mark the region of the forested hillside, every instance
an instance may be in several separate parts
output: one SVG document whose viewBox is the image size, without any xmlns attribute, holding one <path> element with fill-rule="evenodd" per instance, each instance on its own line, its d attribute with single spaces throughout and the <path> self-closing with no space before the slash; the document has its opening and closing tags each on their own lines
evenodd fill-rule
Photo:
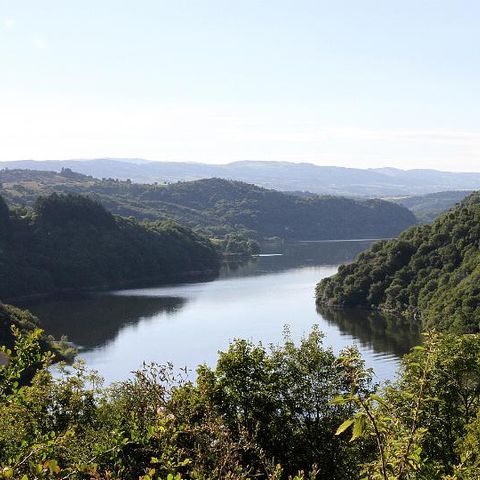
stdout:
<svg viewBox="0 0 480 480">
<path fill-rule="evenodd" d="M 308 240 L 391 237 L 417 222 L 414 216 L 407 208 L 392 203 L 379 200 L 358 201 L 341 197 L 321 196 L 312 195 L 304 198 L 239 182 L 215 178 L 167 185 L 148 185 L 108 179 L 99 180 L 66 170 L 60 173 L 22 170 L 5 170 L 0 172 L 1 192 L 11 205 L 31 205 L 39 195 L 54 192 L 88 194 L 99 200 L 114 213 L 149 220 L 175 220 L 210 236 L 222 236 L 241 233 L 249 237 L 260 239 L 275 236 L 291 240 Z"/>
<path fill-rule="evenodd" d="M 458 206 L 450 210 L 431 225 L 417 226 L 402 233 L 398 239 L 378 242 L 368 251 L 361 254 L 355 263 L 342 266 L 335 276 L 322 280 L 317 287 L 317 303 L 334 306 L 347 306 L 372 307 L 399 312 L 408 317 L 420 321 L 425 329 L 434 328 L 459 332 L 479 332 L 480 326 L 480 193 L 474 193 Z"/>
<path fill-rule="evenodd" d="M 434 193 L 418 196 L 405 197 L 391 200 L 410 209 L 421 223 L 431 223 L 442 213 L 451 208 L 473 192 L 471 191 L 460 190 L 456 191 L 449 191 Z"/>
<path fill-rule="evenodd" d="M 219 261 L 214 248 L 208 240 L 197 235 L 187 228 L 171 222 L 158 222 L 141 225 L 134 220 L 114 216 L 98 203 L 82 196 L 53 194 L 47 197 L 38 197 L 31 209 L 10 212 L 0 196 L 0 299 L 40 293 L 49 293 L 61 289 L 74 289 L 82 287 L 124 285 L 134 282 L 162 280 L 180 277 L 187 274 L 217 270 Z"/>
</svg>

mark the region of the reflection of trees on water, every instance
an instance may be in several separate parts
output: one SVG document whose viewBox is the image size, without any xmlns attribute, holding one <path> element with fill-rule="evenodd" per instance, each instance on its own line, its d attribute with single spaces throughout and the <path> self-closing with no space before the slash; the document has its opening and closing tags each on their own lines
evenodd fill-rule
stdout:
<svg viewBox="0 0 480 480">
<path fill-rule="evenodd" d="M 105 345 L 116 337 L 121 329 L 138 323 L 142 320 L 154 317 L 160 314 L 172 314 L 185 306 L 187 299 L 179 297 L 157 297 L 135 296 L 105 295 L 84 295 L 73 298 L 34 305 L 29 309 L 41 319 L 42 328 L 48 333 L 58 338 L 64 335 L 83 350 L 88 350 Z"/>
<path fill-rule="evenodd" d="M 234 262 L 232 261 L 223 263 L 220 272 L 219 278 L 233 278 L 251 276 L 259 273 L 258 268 L 259 258 L 255 257 L 246 261 L 240 262 Z"/>
<path fill-rule="evenodd" d="M 370 241 L 345 241 L 343 242 L 334 241 L 330 242 L 301 242 L 289 244 L 285 244 L 284 248 L 286 256 L 292 264 L 315 265 L 336 265 L 353 261 L 359 254 L 367 249 L 373 243 Z"/>
<path fill-rule="evenodd" d="M 69 298 L 64 297 L 27 307 L 39 317 L 45 330 L 56 337 L 66 334 L 71 341 L 85 350 L 90 350 L 104 345 L 115 339 L 120 331 L 127 326 L 138 324 L 141 320 L 151 318 L 161 314 L 172 314 L 185 306 L 188 299 L 176 296 L 164 297 L 106 295 L 76 295 Z M 350 242 L 300 242 L 280 245 L 275 247 L 281 249 L 269 253 L 283 253 L 283 256 L 257 257 L 246 263 L 231 263 L 224 266 L 220 274 L 220 278 L 229 278 L 278 273 L 306 266 L 332 265 L 349 262 L 370 245 L 371 241 L 352 241 Z M 347 326 L 343 327 L 346 332 L 357 336 L 367 344 L 370 339 L 362 322 L 358 320 Z M 389 343 L 382 337 L 380 328 L 376 342 L 381 350 L 382 342 Z M 385 349 L 391 351 L 405 350 L 398 346 Z M 326 319 L 336 323 L 331 316 L 324 315 Z M 377 335 L 377 331 L 370 324 L 369 328 Z M 212 281 L 213 277 L 207 277 L 204 281 Z M 399 341 L 399 346 L 407 343 Z M 399 334 L 393 330 L 394 335 Z M 358 333 L 352 333 L 358 329 Z"/>
<path fill-rule="evenodd" d="M 366 241 L 347 241 L 315 242 L 300 242 L 280 244 L 261 249 L 266 254 L 282 254 L 279 256 L 260 256 L 243 263 L 233 262 L 225 263 L 222 267 L 220 274 L 220 278 L 242 277 L 267 273 L 280 272 L 296 268 L 307 266 L 336 265 L 353 261 L 359 254 L 369 248 L 373 241 L 364 240 Z"/>
<path fill-rule="evenodd" d="M 389 352 L 394 354 L 400 356 L 408 352 L 412 347 L 421 343 L 420 327 L 395 315 L 356 309 L 334 309 L 322 306 L 317 306 L 317 312 L 329 323 L 337 326 L 343 334 L 347 334 L 356 337 L 363 345 L 372 347 L 375 352 Z"/>
</svg>

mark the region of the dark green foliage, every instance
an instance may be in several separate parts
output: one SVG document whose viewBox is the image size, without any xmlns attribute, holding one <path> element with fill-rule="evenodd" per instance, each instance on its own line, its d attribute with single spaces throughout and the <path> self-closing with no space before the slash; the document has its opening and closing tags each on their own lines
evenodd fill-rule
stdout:
<svg viewBox="0 0 480 480">
<path fill-rule="evenodd" d="M 369 251 L 362 253 L 354 263 L 340 267 L 338 274 L 321 282 L 317 287 L 317 303 L 335 306 L 358 306 L 368 308 L 372 307 L 401 313 L 410 318 L 421 320 L 423 327 L 460 332 L 478 332 L 480 328 L 479 320 L 480 314 L 480 194 L 473 194 L 458 206 L 442 216 L 433 224 L 413 228 L 402 233 L 398 239 L 375 243 Z"/>
<path fill-rule="evenodd" d="M 22 310 L 13 306 L 0 303 L 0 345 L 4 345 L 11 349 L 14 347 L 14 338 L 11 331 L 11 326 L 13 325 L 19 328 L 23 331 L 32 331 L 38 328 L 38 320 L 32 315 L 28 311 Z"/>
<path fill-rule="evenodd" d="M 87 194 L 97 199 L 114 213 L 126 216 L 133 216 L 140 220 L 174 220 L 213 237 L 223 237 L 228 233 L 241 234 L 249 238 L 261 239 L 275 236 L 286 239 L 303 240 L 392 237 L 416 222 L 414 215 L 406 208 L 392 203 L 379 200 L 362 201 L 339 197 L 311 195 L 302 197 L 263 188 L 245 183 L 214 178 L 166 185 L 147 185 L 109 179 L 100 180 L 66 171 L 57 174 L 53 172 L 37 172 L 25 170 L 6 170 L 0 172 L 0 180 L 3 184 L 2 193 L 12 205 L 32 205 L 39 193 L 48 194 L 54 192 Z"/>
<path fill-rule="evenodd" d="M 102 228 L 113 228 L 115 225 L 115 220 L 112 214 L 104 209 L 101 204 L 85 197 L 70 194 L 66 196 L 55 193 L 46 197 L 39 197 L 34 204 L 34 211 L 36 215 L 38 223 L 43 223 L 55 226 L 63 226 L 68 223 L 88 224 Z"/>
<path fill-rule="evenodd" d="M 401 376 L 397 384 L 400 391 L 410 391 L 418 394 L 423 389 L 424 400 L 419 417 L 419 423 L 427 430 L 421 441 L 423 457 L 431 462 L 435 462 L 440 470 L 445 473 L 451 473 L 451 466 L 460 462 L 459 443 L 465 435 L 467 425 L 474 421 L 480 410 L 480 335 L 450 335 L 427 334 L 423 347 L 416 348 L 403 359 Z M 397 397 L 394 391 L 386 393 L 393 403 Z M 423 387 L 421 371 L 424 365 L 426 369 L 425 384 Z"/>
<path fill-rule="evenodd" d="M 248 238 L 241 234 L 236 234 L 232 233 L 226 235 L 219 243 L 219 247 L 222 252 L 227 255 L 255 255 L 259 254 L 261 250 L 260 245 L 257 241 Z"/>
<path fill-rule="evenodd" d="M 39 320 L 28 311 L 10 305 L 6 305 L 0 302 L 0 346 L 4 346 L 13 351 L 15 350 L 15 337 L 13 333 L 12 328 L 24 333 L 33 332 L 39 328 Z M 53 360 L 57 361 L 69 359 L 73 359 L 74 351 L 66 341 L 56 341 L 50 336 L 41 333 L 37 339 L 41 351 L 45 352 L 49 351 L 53 352 Z M 0 355 L 0 366 L 2 359 Z M 26 372 L 31 374 L 33 372 Z"/>
<path fill-rule="evenodd" d="M 359 446 L 353 450 L 343 439 L 334 440 L 338 420 L 346 418 L 351 411 L 347 408 L 331 404 L 332 399 L 349 389 L 349 382 L 337 358 L 330 349 L 322 348 L 323 335 L 315 329 L 297 346 L 289 339 L 280 347 L 272 347 L 270 351 L 261 345 L 256 345 L 244 340 L 235 341 L 226 352 L 220 352 L 215 370 L 202 367 L 198 370 L 197 393 L 208 408 L 220 413 L 226 424 L 236 437 L 246 433 L 268 458 L 273 458 L 282 465 L 287 473 L 292 474 L 315 464 L 319 473 L 318 478 L 339 479 L 353 477 L 357 471 L 352 455 L 357 454 L 362 450 Z M 261 463 L 261 459 L 252 454 L 247 457 L 251 464 Z M 363 387 L 368 388 L 367 379 Z"/>
<path fill-rule="evenodd" d="M 9 235 L 10 239 L 0 251 L 0 298 L 10 298 L 24 295 L 49 293 L 62 289 L 74 289 L 97 286 L 112 286 L 144 281 L 161 281 L 218 269 L 218 257 L 212 244 L 187 228 L 171 222 L 159 222 L 140 225 L 135 220 L 115 217 L 93 200 L 75 195 L 53 194 L 49 197 L 39 198 L 35 204 L 33 212 L 26 215 L 12 214 Z"/>
</svg>

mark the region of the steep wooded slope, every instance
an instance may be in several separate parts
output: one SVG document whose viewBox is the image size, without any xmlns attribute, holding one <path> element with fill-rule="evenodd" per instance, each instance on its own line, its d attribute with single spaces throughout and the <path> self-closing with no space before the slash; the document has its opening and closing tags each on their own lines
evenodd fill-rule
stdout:
<svg viewBox="0 0 480 480">
<path fill-rule="evenodd" d="M 368 251 L 361 254 L 356 262 L 341 267 L 336 275 L 321 281 L 316 289 L 317 303 L 331 306 L 372 307 L 399 312 L 408 317 L 421 321 L 424 328 L 435 328 L 460 332 L 480 332 L 480 193 L 474 193 L 458 206 L 450 210 L 431 225 L 418 226 L 403 232 L 398 239 L 378 242 Z"/>
</svg>

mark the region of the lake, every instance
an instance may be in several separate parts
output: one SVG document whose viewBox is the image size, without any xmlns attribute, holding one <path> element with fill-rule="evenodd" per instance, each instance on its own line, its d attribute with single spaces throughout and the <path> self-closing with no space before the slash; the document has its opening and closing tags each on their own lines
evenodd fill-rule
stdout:
<svg viewBox="0 0 480 480">
<path fill-rule="evenodd" d="M 162 363 L 171 362 L 177 367 L 186 367 L 193 371 L 199 363 L 215 364 L 218 350 L 225 350 L 233 338 L 245 338 L 266 344 L 282 342 L 284 326 L 288 325 L 292 337 L 297 340 L 309 332 L 316 323 L 325 334 L 324 343 L 336 352 L 351 344 L 358 346 L 368 366 L 374 369 L 377 380 L 393 379 L 401 355 L 421 341 L 418 332 L 380 315 L 357 310 L 343 311 L 316 310 L 314 295 L 315 284 L 321 279 L 336 273 L 339 264 L 349 262 L 370 245 L 371 241 L 301 242 L 279 247 L 242 265 L 224 265 L 217 279 L 210 281 L 84 294 L 28 306 L 30 310 L 41 318 L 43 327 L 57 338 L 64 334 L 79 348 L 79 357 L 85 360 L 89 368 L 96 370 L 109 382 L 125 379 L 145 361 Z"/>
</svg>

